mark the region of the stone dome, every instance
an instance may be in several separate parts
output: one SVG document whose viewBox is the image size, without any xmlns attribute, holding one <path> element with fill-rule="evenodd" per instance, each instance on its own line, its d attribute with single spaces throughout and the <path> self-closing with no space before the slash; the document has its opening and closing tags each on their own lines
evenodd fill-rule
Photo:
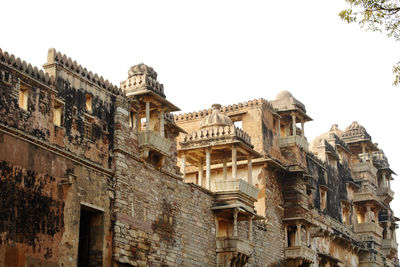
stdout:
<svg viewBox="0 0 400 267">
<path fill-rule="evenodd" d="M 204 118 L 203 119 L 200 124 L 200 129 L 212 127 L 221 126 L 229 126 L 233 125 L 233 123 L 229 117 L 225 115 L 220 113 L 221 104 L 213 104 L 212 107 L 212 113 Z"/>
<path fill-rule="evenodd" d="M 157 78 L 157 74 L 152 67 L 148 66 L 145 64 L 144 63 L 140 63 L 131 67 L 128 72 L 128 77 L 131 77 L 135 75 L 141 75 L 146 74 L 156 80 Z"/>
<path fill-rule="evenodd" d="M 280 92 L 276 95 L 275 100 L 279 100 L 293 98 L 293 96 L 289 91 L 285 90 L 284 90 Z"/>
<path fill-rule="evenodd" d="M 333 124 L 328 132 L 324 133 L 313 139 L 313 140 L 310 147 L 311 151 L 313 151 L 319 146 L 323 144 L 323 140 L 326 140 L 331 138 L 329 137 L 333 134 L 337 135 L 340 138 L 344 132 L 343 131 L 339 129 L 337 124 Z"/>
</svg>

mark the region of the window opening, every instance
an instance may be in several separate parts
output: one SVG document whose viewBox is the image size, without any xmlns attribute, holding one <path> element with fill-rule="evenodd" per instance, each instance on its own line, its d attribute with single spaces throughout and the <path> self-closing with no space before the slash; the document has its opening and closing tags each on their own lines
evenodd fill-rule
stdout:
<svg viewBox="0 0 400 267">
<path fill-rule="evenodd" d="M 22 109 L 27 110 L 28 108 L 28 104 L 29 90 L 27 86 L 21 85 L 20 84 L 19 99 L 19 107 Z"/>
<path fill-rule="evenodd" d="M 86 101 L 85 105 L 86 109 L 87 112 L 92 113 L 92 95 L 88 94 L 86 94 Z"/>
</svg>

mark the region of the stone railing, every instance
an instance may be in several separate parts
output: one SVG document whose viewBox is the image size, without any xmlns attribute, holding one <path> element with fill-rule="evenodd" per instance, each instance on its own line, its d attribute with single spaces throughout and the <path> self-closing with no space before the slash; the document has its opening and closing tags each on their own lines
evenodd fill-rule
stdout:
<svg viewBox="0 0 400 267">
<path fill-rule="evenodd" d="M 308 151 L 309 145 L 306 139 L 303 137 L 297 135 L 295 136 L 287 136 L 279 137 L 279 143 L 280 147 L 287 147 L 292 145 L 296 145 L 302 148 L 306 151 Z"/>
<path fill-rule="evenodd" d="M 371 200 L 379 202 L 380 199 L 378 197 L 372 190 L 372 189 L 361 188 L 360 191 L 355 193 L 354 196 L 353 202 L 356 202 L 371 201 Z"/>
<path fill-rule="evenodd" d="M 295 246 L 291 247 L 285 247 L 284 249 L 285 259 L 301 259 L 306 261 L 309 263 L 311 263 L 315 261 L 316 257 L 316 251 L 315 251 L 310 248 L 303 246 Z"/>
<path fill-rule="evenodd" d="M 366 236 L 364 237 L 372 236 L 374 235 L 378 237 L 382 237 L 383 229 L 382 227 L 381 227 L 377 224 L 373 222 L 366 222 L 364 223 L 355 224 L 354 227 L 354 231 L 358 234 L 362 234 Z"/>
<path fill-rule="evenodd" d="M 167 156 L 169 152 L 172 144 L 171 141 L 170 141 L 163 137 L 158 133 L 153 131 L 141 131 L 143 132 L 139 132 L 138 139 L 139 144 L 139 148 L 144 147 L 146 147 L 159 152 Z"/>
<path fill-rule="evenodd" d="M 191 134 L 186 134 L 182 136 L 181 143 L 182 146 L 191 142 L 195 142 L 212 139 L 219 138 L 228 138 L 239 139 L 251 147 L 253 147 L 251 144 L 251 137 L 245 132 L 241 129 L 232 125 L 233 126 L 216 127 L 203 129 L 196 131 Z"/>
<path fill-rule="evenodd" d="M 397 250 L 398 249 L 398 245 L 396 241 L 392 239 L 382 239 L 382 245 L 384 249 L 393 249 Z"/>
<path fill-rule="evenodd" d="M 363 175 L 358 174 L 360 173 L 369 173 L 368 178 L 372 183 L 376 183 L 375 178 L 376 180 L 376 177 L 377 169 L 368 162 L 362 162 L 354 164 L 353 164 L 351 168 L 351 171 L 355 180 L 363 179 L 367 176 Z"/>
<path fill-rule="evenodd" d="M 249 255 L 253 252 L 254 246 L 252 242 L 236 236 L 228 236 L 226 237 L 216 237 L 216 251 L 217 253 L 226 252 L 237 252 Z"/>
<path fill-rule="evenodd" d="M 245 181 L 241 179 L 236 179 L 238 180 L 227 180 L 217 181 L 215 184 L 215 190 L 217 193 L 220 192 L 236 192 L 238 191 L 243 193 L 247 195 L 256 200 L 259 192 L 259 189 Z"/>
<path fill-rule="evenodd" d="M 121 86 L 125 91 L 128 94 L 135 91 L 142 89 L 148 89 L 153 91 L 165 98 L 164 89 L 163 85 L 161 84 L 151 76 L 144 74 L 140 75 L 135 75 L 129 78 L 125 82 L 121 83 Z"/>
<path fill-rule="evenodd" d="M 392 190 L 388 187 L 381 187 L 377 189 L 377 195 L 380 196 L 384 197 L 384 198 L 388 197 L 392 199 L 393 199 L 394 195 L 394 191 Z"/>
</svg>

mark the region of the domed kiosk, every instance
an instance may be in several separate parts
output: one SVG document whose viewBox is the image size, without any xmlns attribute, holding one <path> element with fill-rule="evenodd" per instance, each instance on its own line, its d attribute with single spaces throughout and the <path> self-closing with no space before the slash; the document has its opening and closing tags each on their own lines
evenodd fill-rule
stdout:
<svg viewBox="0 0 400 267">
<path fill-rule="evenodd" d="M 305 106 L 293 96 L 290 92 L 285 90 L 277 94 L 274 100 L 270 102 L 271 104 L 280 116 L 280 119 L 278 123 L 280 139 L 279 137 L 280 148 L 285 147 L 296 145 L 300 147 L 306 151 L 308 151 L 308 143 L 305 137 L 304 132 L 304 126 L 305 122 L 311 121 L 313 119 L 307 115 Z M 301 128 L 300 129 L 296 127 L 297 122 L 301 124 Z"/>
</svg>

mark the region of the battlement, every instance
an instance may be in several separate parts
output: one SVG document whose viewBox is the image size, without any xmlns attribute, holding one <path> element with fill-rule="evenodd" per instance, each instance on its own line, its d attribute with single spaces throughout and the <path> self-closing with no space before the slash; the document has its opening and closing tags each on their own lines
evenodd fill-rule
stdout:
<svg viewBox="0 0 400 267">
<path fill-rule="evenodd" d="M 80 78 L 97 85 L 102 88 L 103 88 L 112 93 L 119 95 L 123 95 L 122 90 L 107 80 L 95 73 L 95 74 L 83 67 L 74 60 L 64 54 L 57 52 L 54 48 L 50 48 L 48 52 L 47 63 L 43 65 L 45 68 L 53 64 L 57 64 L 70 71 L 74 74 Z"/>
<path fill-rule="evenodd" d="M 14 68 L 22 72 L 35 80 L 45 84 L 45 85 L 50 86 L 54 85 L 54 77 L 46 73 L 42 70 L 40 68 L 40 70 L 35 66 L 33 66 L 25 61 L 20 59 L 20 58 L 6 52 L 3 52 L 0 48 L 0 62 L 4 64 Z"/>
<path fill-rule="evenodd" d="M 258 106 L 265 105 L 272 113 L 276 113 L 275 109 L 272 106 L 269 101 L 266 100 L 262 98 L 258 98 L 260 99 L 249 100 L 249 101 L 231 105 L 223 106 L 220 108 L 220 112 L 224 113 L 226 112 L 230 112 L 243 109 L 245 108 Z M 205 109 L 201 111 L 185 113 L 176 115 L 174 117 L 176 122 L 177 121 L 190 120 L 202 118 L 212 113 L 212 109 L 211 108 L 209 109 Z"/>
</svg>

